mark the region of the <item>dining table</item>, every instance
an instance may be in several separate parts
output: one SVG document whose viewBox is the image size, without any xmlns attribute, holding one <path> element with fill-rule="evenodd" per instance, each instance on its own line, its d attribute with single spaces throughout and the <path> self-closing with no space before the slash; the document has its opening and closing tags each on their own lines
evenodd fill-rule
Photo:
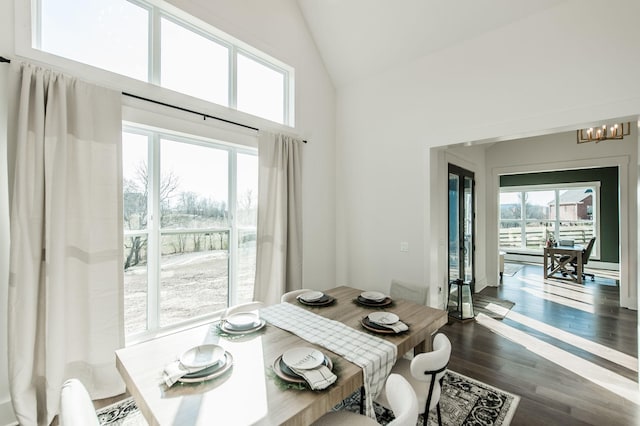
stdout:
<svg viewBox="0 0 640 426">
<path fill-rule="evenodd" d="M 116 350 L 116 366 L 143 416 L 150 425 L 176 425 L 180 426 L 203 425 L 308 425 L 364 386 L 363 368 L 320 345 L 312 343 L 291 332 L 267 322 L 260 330 L 244 335 L 230 335 L 221 330 L 219 320 L 185 329 Z M 356 301 L 363 291 L 345 285 L 322 291 L 335 300 L 327 306 L 309 306 L 296 301 L 291 303 L 320 317 L 335 321 L 360 332 L 374 335 L 396 346 L 398 358 L 411 351 L 417 353 L 431 351 L 432 335 L 447 322 L 447 311 L 399 299 L 393 300 L 386 307 L 364 306 Z M 277 375 L 275 361 L 285 352 L 298 346 L 318 349 L 327 356 L 337 377 L 335 382 L 324 390 L 293 389 Z M 177 360 L 187 349 L 204 344 L 220 345 L 229 355 L 233 363 L 227 372 L 210 380 L 179 382 L 169 387 L 163 382 L 162 373 L 165 366 Z M 393 312 L 409 327 L 402 333 L 377 333 L 363 326 L 363 320 L 376 311 Z"/>
</svg>

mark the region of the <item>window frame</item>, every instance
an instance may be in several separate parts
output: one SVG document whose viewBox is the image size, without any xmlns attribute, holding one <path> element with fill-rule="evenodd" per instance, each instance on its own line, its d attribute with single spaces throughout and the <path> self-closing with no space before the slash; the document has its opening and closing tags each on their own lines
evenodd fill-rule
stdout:
<svg viewBox="0 0 640 426">
<path fill-rule="evenodd" d="M 191 15 L 165 2 L 160 6 L 154 0 L 124 0 L 147 10 L 149 14 L 148 39 L 148 81 L 143 81 L 48 52 L 40 50 L 40 25 L 41 21 L 40 10 L 41 0 L 22 1 L 14 0 L 16 21 L 15 30 L 15 44 L 16 54 L 28 59 L 71 72 L 88 80 L 111 86 L 146 97 L 195 109 L 207 108 L 213 111 L 220 109 L 218 113 L 226 116 L 235 121 L 255 122 L 266 121 L 291 128 L 295 128 L 295 71 L 293 67 Z M 160 61 L 161 35 L 160 20 L 164 17 L 188 30 L 229 48 L 228 106 L 218 104 L 160 86 Z M 237 109 L 237 94 L 236 59 L 238 54 L 242 54 L 284 75 L 284 84 L 282 122 L 278 122 Z"/>
<path fill-rule="evenodd" d="M 556 211 L 554 219 L 548 219 L 547 222 L 552 222 L 555 236 L 559 234 L 560 222 L 567 222 L 567 220 L 561 220 L 558 213 L 560 207 L 559 202 L 559 191 L 580 188 L 590 187 L 594 189 L 593 214 L 593 231 L 597 242 L 600 238 L 600 188 L 601 184 L 598 180 L 589 182 L 568 182 L 548 184 L 500 187 L 498 195 L 505 193 L 519 193 L 523 194 L 527 192 L 542 191 L 555 191 L 555 207 Z M 531 249 L 526 247 L 526 229 L 527 223 L 534 220 L 526 218 L 525 201 L 523 195 L 520 199 L 521 205 L 520 209 L 521 214 L 519 219 L 502 219 L 500 199 L 498 199 L 497 215 L 498 225 L 498 242 L 500 250 L 521 254 L 541 254 L 541 249 Z M 500 231 L 502 228 L 501 224 L 507 222 L 520 224 L 521 240 L 521 247 L 506 247 L 500 246 Z M 598 261 L 600 257 L 599 244 L 595 243 L 591 258 Z"/>
<path fill-rule="evenodd" d="M 132 122 L 123 122 L 122 132 L 147 136 L 148 186 L 147 210 L 149 217 L 146 229 L 129 230 L 123 229 L 124 238 L 139 235 L 147 235 L 147 271 L 146 330 L 125 335 L 127 344 L 146 340 L 179 329 L 210 321 L 219 316 L 221 311 L 214 311 L 209 314 L 162 327 L 160 325 L 161 300 L 160 295 L 160 271 L 162 260 L 161 247 L 163 235 L 174 234 L 186 234 L 208 232 L 229 232 L 227 306 L 236 305 L 238 286 L 238 234 L 246 230 L 257 232 L 257 226 L 238 225 L 236 216 L 237 186 L 237 154 L 258 156 L 257 148 L 224 142 L 216 139 L 194 134 L 187 134 L 144 124 Z M 202 228 L 163 228 L 160 223 L 160 204 L 157 192 L 161 183 L 160 169 L 161 161 L 160 145 L 163 139 L 182 143 L 186 143 L 226 151 L 228 155 L 228 216 L 227 225 Z"/>
</svg>

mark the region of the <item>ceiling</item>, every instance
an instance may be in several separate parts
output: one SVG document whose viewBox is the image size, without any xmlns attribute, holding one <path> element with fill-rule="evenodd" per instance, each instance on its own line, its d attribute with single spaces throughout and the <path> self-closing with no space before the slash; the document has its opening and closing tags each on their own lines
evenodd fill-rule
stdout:
<svg viewBox="0 0 640 426">
<path fill-rule="evenodd" d="M 566 0 L 412 0 L 297 0 L 300 8 L 335 86 L 339 87 L 355 80 L 379 73 L 400 63 L 405 63 L 496 29 L 561 3 Z"/>
</svg>

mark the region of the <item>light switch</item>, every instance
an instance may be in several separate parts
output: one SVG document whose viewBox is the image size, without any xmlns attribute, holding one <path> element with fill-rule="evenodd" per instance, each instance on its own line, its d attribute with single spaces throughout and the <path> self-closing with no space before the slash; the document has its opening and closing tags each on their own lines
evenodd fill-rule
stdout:
<svg viewBox="0 0 640 426">
<path fill-rule="evenodd" d="M 401 242 L 400 245 L 400 251 L 403 252 L 408 252 L 409 249 L 408 242 Z"/>
</svg>

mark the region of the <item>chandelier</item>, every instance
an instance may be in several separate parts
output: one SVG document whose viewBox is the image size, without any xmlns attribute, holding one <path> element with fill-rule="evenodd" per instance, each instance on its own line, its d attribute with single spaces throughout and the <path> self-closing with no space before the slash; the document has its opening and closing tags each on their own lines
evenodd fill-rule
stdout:
<svg viewBox="0 0 640 426">
<path fill-rule="evenodd" d="M 630 134 L 630 122 L 625 123 L 617 123 L 609 125 L 603 125 L 599 127 L 594 127 L 577 130 L 577 143 L 595 142 L 597 143 L 604 140 L 615 139 L 623 139 L 623 137 Z"/>
</svg>

